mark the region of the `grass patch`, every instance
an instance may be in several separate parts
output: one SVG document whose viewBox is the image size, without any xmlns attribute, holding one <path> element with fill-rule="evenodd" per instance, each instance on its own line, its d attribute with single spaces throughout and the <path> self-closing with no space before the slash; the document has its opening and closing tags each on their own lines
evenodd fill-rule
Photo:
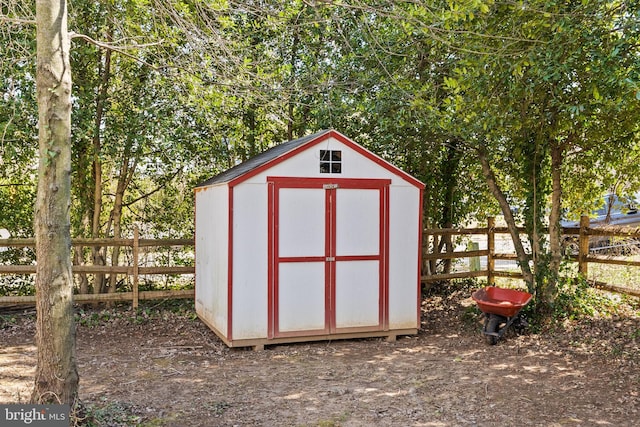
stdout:
<svg viewBox="0 0 640 427">
<path fill-rule="evenodd" d="M 555 320 L 577 320 L 586 317 L 609 317 L 618 315 L 622 307 L 628 301 L 622 301 L 626 298 L 622 296 L 600 291 L 591 287 L 585 279 L 576 276 L 576 278 L 562 279 L 558 285 L 558 294 L 553 307 L 553 316 Z"/>
<path fill-rule="evenodd" d="M 84 405 L 80 404 L 78 408 L 72 413 L 71 420 L 73 426 L 92 427 L 124 427 L 141 425 L 143 417 L 143 411 L 134 405 L 121 402 L 109 402 L 104 401 L 97 403 L 93 403 Z"/>
<path fill-rule="evenodd" d="M 197 317 L 195 310 L 194 301 L 191 299 L 174 299 L 172 300 L 150 301 L 144 301 L 134 312 L 131 308 L 130 304 L 124 303 L 119 305 L 114 308 L 94 309 L 88 309 L 80 308 L 76 310 L 75 316 L 75 320 L 78 325 L 91 328 L 114 322 L 121 322 L 133 324 L 145 324 L 151 321 L 160 320 L 166 320 L 174 315 L 189 321 L 195 321 Z"/>
<path fill-rule="evenodd" d="M 590 280 L 594 280 L 610 284 L 637 290 L 640 290 L 640 267 L 619 265 L 613 265 L 594 263 L 589 263 L 588 270 L 588 276 Z"/>
</svg>

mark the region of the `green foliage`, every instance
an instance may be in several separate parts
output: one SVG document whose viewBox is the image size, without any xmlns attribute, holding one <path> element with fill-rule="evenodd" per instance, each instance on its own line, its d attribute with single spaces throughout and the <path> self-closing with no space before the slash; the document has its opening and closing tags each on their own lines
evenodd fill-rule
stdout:
<svg viewBox="0 0 640 427">
<path fill-rule="evenodd" d="M 523 217 L 531 245 L 535 280 L 529 286 L 543 305 L 552 304 L 558 270 L 557 254 L 547 254 L 547 244 L 541 232 L 548 223 L 547 214 L 561 210 L 556 198 L 550 210 L 551 191 L 565 196 L 569 206 L 576 200 L 591 200 L 605 192 L 616 182 L 638 182 L 637 143 L 638 105 L 633 96 L 640 62 L 637 53 L 637 27 L 627 9 L 633 5 L 610 2 L 576 2 L 562 3 L 535 1 L 520 4 L 496 3 L 479 19 L 458 20 L 456 28 L 465 29 L 447 39 L 460 50 L 444 81 L 448 95 L 444 102 L 448 107 L 449 116 L 441 122 L 452 132 L 465 136 L 466 143 L 481 146 L 488 154 L 490 164 L 508 201 L 522 206 Z M 552 171 L 561 173 L 560 181 L 551 186 Z M 557 153 L 558 164 L 551 166 L 551 152 Z M 633 163 L 633 173 L 626 165 Z"/>
<path fill-rule="evenodd" d="M 541 305 L 528 304 L 521 312 L 528 320 L 532 331 L 538 332 L 552 325 L 566 321 L 582 321 L 587 319 L 616 316 L 629 305 L 628 298 L 604 292 L 594 288 L 582 277 L 563 274 L 559 279 L 557 285 L 557 293 L 553 303 L 547 308 L 549 312 L 541 312 Z M 638 305 L 631 300 L 631 305 Z"/>
<path fill-rule="evenodd" d="M 172 313 L 181 317 L 184 317 L 190 320 L 196 320 L 197 317 L 195 313 L 195 302 L 191 299 L 170 299 L 166 300 L 162 300 L 158 302 L 149 302 L 149 307 L 159 313 L 168 312 Z"/>
<path fill-rule="evenodd" d="M 0 296 L 30 296 L 35 295 L 35 285 L 33 276 L 29 275 L 8 275 L 4 274 L 0 276 Z"/>
<path fill-rule="evenodd" d="M 89 427 L 121 427 L 141 425 L 144 418 L 144 411 L 140 408 L 128 403 L 116 402 L 109 402 L 105 399 L 99 403 L 95 403 L 84 405 L 79 405 L 72 415 L 72 421 L 75 425 Z"/>
<path fill-rule="evenodd" d="M 35 262 L 35 252 L 34 248 L 10 248 L 3 248 L 7 250 L 0 251 L 0 263 L 9 264 L 30 264 Z M 0 275 L 0 281 L 2 280 Z"/>
<path fill-rule="evenodd" d="M 558 295 L 555 301 L 553 315 L 556 320 L 561 320 L 565 319 L 574 320 L 586 317 L 603 316 L 615 315 L 619 304 L 619 298 L 613 298 L 604 293 L 593 288 L 583 278 L 577 277 L 575 278 L 564 278 L 559 282 L 558 289 Z"/>
<path fill-rule="evenodd" d="M 197 318 L 195 311 L 194 301 L 189 299 L 169 299 L 157 301 L 141 301 L 137 310 L 131 312 L 131 303 L 125 303 L 121 304 L 115 308 L 103 309 L 80 309 L 75 312 L 75 321 L 78 325 L 89 328 L 94 328 L 110 324 L 146 324 L 150 322 L 166 320 L 172 316 L 176 316 L 187 321 L 195 321 Z"/>
<path fill-rule="evenodd" d="M 113 313 L 108 310 L 100 311 L 86 311 L 82 309 L 75 314 L 75 323 L 82 326 L 91 328 L 99 326 L 104 323 L 108 322 L 113 317 Z"/>
<path fill-rule="evenodd" d="M 545 248 L 533 232 L 545 226 L 550 190 L 550 147 L 561 145 L 566 159 L 561 166 L 564 205 L 572 213 L 584 212 L 603 191 L 632 192 L 640 188 L 638 127 L 640 82 L 636 2 L 500 2 L 479 0 L 420 2 L 382 1 L 355 6 L 348 3 L 269 0 L 255 3 L 111 1 L 75 1 L 68 20 L 75 32 L 122 48 L 108 51 L 79 37 L 73 39 L 72 226 L 74 236 L 91 236 L 94 216 L 101 236 L 112 236 L 120 226 L 122 235 L 130 237 L 136 224 L 148 237 L 184 237 L 193 235 L 193 186 L 276 143 L 322 128 L 334 127 L 424 182 L 424 226 L 456 225 L 500 212 L 488 191 L 477 158 L 477 148 L 483 143 L 499 183 L 511 204 L 518 207 L 535 247 Z M 35 192 L 35 141 L 37 121 L 34 94 L 34 27 L 11 22 L 0 31 L 0 56 L 11 59 L 0 64 L 0 227 L 8 228 L 14 236 L 30 236 Z M 543 248 L 536 259 L 547 263 Z M 102 170 L 101 182 L 96 182 L 96 169 Z M 548 268 L 540 263 L 538 276 Z M 116 211 L 121 195 L 122 211 Z"/>
<path fill-rule="evenodd" d="M 481 310 L 475 305 L 470 305 L 464 309 L 464 311 L 462 315 L 461 320 L 467 327 L 473 328 L 477 328 L 478 318 L 482 316 Z"/>
<path fill-rule="evenodd" d="M 4 329 L 16 324 L 18 319 L 14 316 L 10 315 L 0 315 L 0 329 Z"/>
</svg>

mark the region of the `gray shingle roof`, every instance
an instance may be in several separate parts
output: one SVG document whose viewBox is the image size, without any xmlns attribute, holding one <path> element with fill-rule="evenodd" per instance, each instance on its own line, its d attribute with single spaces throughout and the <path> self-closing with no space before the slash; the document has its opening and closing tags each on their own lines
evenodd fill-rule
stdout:
<svg viewBox="0 0 640 427">
<path fill-rule="evenodd" d="M 281 156 L 296 148 L 305 144 L 331 131 L 329 130 L 323 130 L 316 133 L 293 140 L 291 140 L 275 146 L 211 178 L 197 185 L 196 187 L 202 187 L 228 182 L 263 165 L 268 162 Z"/>
</svg>

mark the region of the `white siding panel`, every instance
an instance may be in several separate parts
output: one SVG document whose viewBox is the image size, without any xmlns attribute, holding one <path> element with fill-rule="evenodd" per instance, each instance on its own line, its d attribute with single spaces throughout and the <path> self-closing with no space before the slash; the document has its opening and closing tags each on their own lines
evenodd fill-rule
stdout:
<svg viewBox="0 0 640 427">
<path fill-rule="evenodd" d="M 344 261 L 336 263 L 336 328 L 374 326 L 379 324 L 379 261 Z"/>
<path fill-rule="evenodd" d="M 196 280 L 196 309 L 199 315 L 203 317 L 222 333 L 226 333 L 228 313 L 228 220 L 228 188 L 224 186 L 216 186 L 196 190 L 195 198 L 195 210 Z"/>
<path fill-rule="evenodd" d="M 268 300 L 268 271 L 267 267 L 268 255 L 267 231 L 268 221 L 267 213 L 268 209 L 267 188 L 265 184 L 253 184 L 243 183 L 233 188 L 233 291 L 232 302 L 233 308 L 232 339 L 267 338 Z"/>
<path fill-rule="evenodd" d="M 419 302 L 417 301 L 418 283 L 419 214 L 420 210 L 419 201 L 419 189 L 412 186 L 393 186 L 390 191 L 390 221 L 389 244 L 389 323 L 391 329 L 414 328 L 418 325 L 417 312 Z"/>
<path fill-rule="evenodd" d="M 310 189 L 284 188 L 279 191 L 279 257 L 309 256 L 322 256 L 325 252 L 325 191 L 321 189 Z"/>
<path fill-rule="evenodd" d="M 363 189 L 338 189 L 336 197 L 336 255 L 340 256 L 349 255 L 380 255 L 380 191 Z"/>
<path fill-rule="evenodd" d="M 381 166 L 334 138 L 328 138 L 327 140 L 308 149 L 252 177 L 246 182 L 261 183 L 265 182 L 267 176 L 302 177 L 317 178 L 328 178 L 332 177 L 345 178 L 386 179 L 391 179 L 393 184 L 402 184 L 407 183 L 404 179 Z M 338 174 L 320 174 L 320 150 L 342 150 L 342 172 Z"/>
<path fill-rule="evenodd" d="M 324 262 L 296 262 L 294 263 L 281 263 L 279 267 L 279 332 L 314 330 L 322 330 L 325 326 L 325 293 Z"/>
</svg>

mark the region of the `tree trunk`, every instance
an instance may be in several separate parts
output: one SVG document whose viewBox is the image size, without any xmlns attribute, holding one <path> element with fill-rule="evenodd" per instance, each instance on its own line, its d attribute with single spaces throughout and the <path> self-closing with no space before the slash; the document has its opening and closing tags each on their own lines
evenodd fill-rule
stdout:
<svg viewBox="0 0 640 427">
<path fill-rule="evenodd" d="M 297 65 L 298 57 L 299 35 L 297 22 L 293 22 L 294 33 L 292 42 L 290 59 L 291 73 L 291 78 L 293 82 L 297 79 Z M 288 140 L 294 140 L 295 118 L 295 112 L 293 99 L 294 95 L 293 92 L 288 95 L 287 130 L 287 136 Z"/>
<path fill-rule="evenodd" d="M 101 156 L 102 146 L 101 131 L 103 122 L 104 108 L 107 97 L 108 85 L 110 77 L 111 59 L 111 50 L 106 50 L 101 78 L 100 88 L 96 98 L 96 114 L 94 124 L 93 147 L 93 169 L 92 174 L 94 186 L 93 193 L 92 223 L 91 232 L 91 238 L 100 238 L 100 220 L 102 209 L 102 163 Z M 105 248 L 97 246 L 92 246 L 92 260 L 94 265 L 106 265 Z M 105 275 L 100 273 L 95 275 L 94 280 L 94 294 L 100 293 L 104 290 L 105 280 Z M 106 37 L 107 41 L 111 42 L 113 28 L 109 27 Z"/>
<path fill-rule="evenodd" d="M 458 148 L 461 142 L 455 138 L 450 140 L 447 146 L 447 153 L 442 162 L 441 171 L 441 180 L 444 184 L 444 190 L 442 208 L 442 215 L 440 225 L 443 228 L 451 228 L 454 222 L 455 212 L 454 205 L 455 193 L 457 186 L 458 167 L 461 157 L 461 153 Z M 446 253 L 454 251 L 453 241 L 451 235 L 447 234 L 442 237 L 442 241 L 446 246 Z M 450 273 L 452 269 L 453 263 L 451 259 L 445 259 L 444 264 L 443 273 Z"/>
<path fill-rule="evenodd" d="M 520 237 L 515 221 L 506 197 L 500 188 L 493 172 L 491 169 L 486 151 L 484 147 L 479 147 L 478 152 L 483 174 L 491 192 L 498 202 L 502 211 L 504 217 L 514 245 L 519 265 L 524 279 L 530 292 L 533 292 L 535 288 L 534 278 L 529 265 L 529 258 L 524 249 Z"/>
<path fill-rule="evenodd" d="M 82 294 L 87 294 L 89 291 L 89 283 L 88 278 L 86 273 L 78 273 L 79 293 Z M 79 266 L 84 265 L 84 255 L 83 257 L 84 250 L 84 246 L 75 247 L 74 255 L 74 264 Z"/>
<path fill-rule="evenodd" d="M 245 112 L 243 118 L 244 125 L 246 129 L 246 144 L 247 148 L 245 156 L 242 161 L 245 161 L 253 157 L 259 153 L 256 141 L 257 128 L 255 107 L 252 104 L 247 107 Z"/>
<path fill-rule="evenodd" d="M 91 205 L 92 198 L 86 196 L 91 194 L 91 186 L 88 172 L 90 163 L 87 145 L 79 138 L 72 142 L 72 153 L 75 154 L 76 164 L 75 174 L 72 179 L 76 193 L 71 195 L 77 199 L 81 207 L 76 228 L 72 228 L 72 235 L 80 237 L 88 237 L 89 235 L 92 213 L 84 207 Z M 83 246 L 78 246 L 73 248 L 73 260 L 74 265 L 85 265 L 85 252 Z M 80 292 L 81 294 L 85 294 L 89 292 L 89 279 L 87 273 L 82 272 L 77 274 Z"/>
<path fill-rule="evenodd" d="M 551 210 L 549 214 L 549 240 L 551 260 L 549 266 L 550 273 L 554 279 L 558 277 L 562 258 L 560 221 L 561 217 L 561 201 L 562 197 L 561 178 L 561 172 L 563 160 L 563 153 L 564 149 L 562 145 L 552 141 L 551 146 L 551 165 L 552 191 Z M 539 290 L 539 297 L 541 302 L 549 308 L 555 300 L 557 292 L 556 280 L 545 281 L 545 285 Z"/>
<path fill-rule="evenodd" d="M 130 158 L 131 156 L 131 145 L 129 142 L 125 148 L 117 184 L 114 205 L 111 212 L 109 228 L 113 224 L 113 237 L 117 239 L 122 237 L 121 226 L 123 204 L 125 192 L 135 173 L 136 166 L 135 159 L 132 166 Z M 109 285 L 108 292 L 112 293 L 116 292 L 117 282 L 117 274 L 113 273 L 109 277 Z M 117 266 L 120 253 L 120 246 L 113 246 L 111 261 L 112 266 Z"/>
<path fill-rule="evenodd" d="M 71 267 L 70 209 L 71 137 L 71 92 L 72 88 L 69 59 L 70 41 L 67 29 L 67 9 L 65 0 L 37 0 L 36 5 L 37 47 L 37 63 L 36 80 L 39 116 L 39 171 L 34 223 L 37 261 L 36 276 L 36 302 L 37 316 L 36 327 L 37 363 L 34 388 L 30 400 L 35 403 L 65 403 L 73 405 L 77 397 L 79 380 L 75 356 L 75 328 L 73 316 L 73 281 Z"/>
</svg>

